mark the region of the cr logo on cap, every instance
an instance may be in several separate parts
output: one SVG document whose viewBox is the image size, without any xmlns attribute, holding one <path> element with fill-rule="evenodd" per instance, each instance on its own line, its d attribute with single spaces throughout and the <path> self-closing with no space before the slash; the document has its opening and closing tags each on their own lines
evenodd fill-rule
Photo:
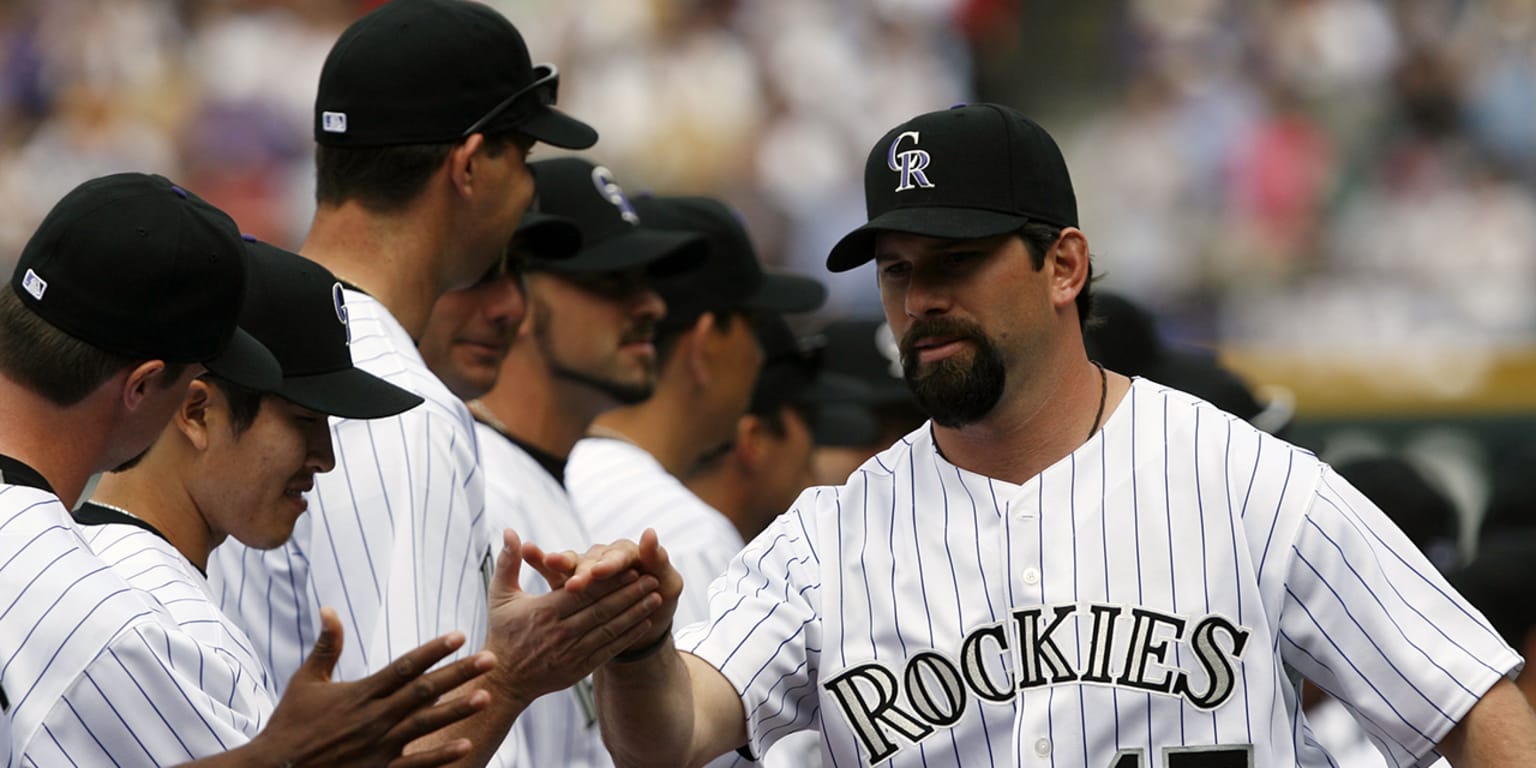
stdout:
<svg viewBox="0 0 1536 768">
<path fill-rule="evenodd" d="M 591 178 L 600 195 L 618 209 L 622 218 L 633 225 L 639 225 L 640 219 L 624 192 L 613 179 L 611 171 L 604 166 L 595 166 L 591 172 Z"/>
<path fill-rule="evenodd" d="M 924 170 L 929 164 L 931 157 L 927 151 L 919 149 L 912 149 L 896 152 L 903 140 L 910 136 L 915 146 L 920 140 L 919 131 L 907 131 L 898 135 L 892 142 L 888 151 L 888 168 L 900 174 L 899 184 L 894 190 L 898 192 L 913 189 L 917 187 L 934 188 L 934 184 L 927 179 Z"/>
<path fill-rule="evenodd" d="M 344 302 L 343 285 L 339 281 L 333 284 L 332 290 L 334 307 L 338 319 L 344 327 L 346 334 L 346 342 L 349 346 L 352 340 L 350 332 L 350 326 L 348 312 Z"/>
</svg>

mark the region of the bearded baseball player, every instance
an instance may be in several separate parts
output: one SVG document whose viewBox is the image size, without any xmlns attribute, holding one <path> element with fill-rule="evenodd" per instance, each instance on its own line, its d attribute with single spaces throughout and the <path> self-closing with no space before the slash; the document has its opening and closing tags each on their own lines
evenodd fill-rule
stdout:
<svg viewBox="0 0 1536 768">
<path fill-rule="evenodd" d="M 1040 126 L 1010 108 L 983 103 L 919 115 L 889 131 L 869 153 L 865 185 L 869 222 L 837 243 L 827 262 L 834 271 L 873 262 L 887 319 L 900 342 L 904 376 L 932 420 L 868 461 L 841 486 L 812 488 L 740 554 L 712 588 L 710 618 L 670 636 L 655 630 L 596 675 L 600 722 L 617 762 L 633 766 L 694 766 L 731 749 L 763 750 L 794 730 L 819 729 L 828 765 L 1142 767 L 1329 766 L 1300 711 L 1298 688 L 1303 677 L 1344 701 L 1393 765 L 1425 765 L 1443 753 L 1455 766 L 1536 765 L 1536 719 L 1510 680 L 1523 662 L 1371 503 L 1316 457 L 1182 392 L 1101 370 L 1087 358 L 1082 339 L 1092 269 L 1067 170 L 1056 143 Z M 665 595 L 680 588 L 654 532 L 639 541 L 541 560 L 569 591 L 634 564 L 661 578 Z"/>
</svg>

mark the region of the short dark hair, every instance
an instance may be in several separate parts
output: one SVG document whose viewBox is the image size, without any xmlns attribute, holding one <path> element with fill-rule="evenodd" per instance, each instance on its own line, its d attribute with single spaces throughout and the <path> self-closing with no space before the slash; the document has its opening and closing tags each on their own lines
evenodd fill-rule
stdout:
<svg viewBox="0 0 1536 768">
<path fill-rule="evenodd" d="M 216 388 L 223 394 L 228 403 L 233 432 L 237 438 L 253 424 L 262 406 L 263 399 L 268 394 L 239 384 L 222 377 L 209 373 L 199 377 Z"/>
<path fill-rule="evenodd" d="M 399 211 L 419 194 L 432 174 L 442 165 L 457 143 L 436 143 L 369 147 L 348 147 L 317 145 L 315 158 L 316 172 L 316 199 L 319 204 L 334 206 L 354 199 L 369 210 L 381 213 Z M 532 140 L 515 131 L 486 136 L 484 145 L 487 156 L 496 157 L 513 145 L 530 145 Z"/>
<path fill-rule="evenodd" d="M 133 362 L 129 358 L 105 351 L 65 333 L 41 318 L 24 305 L 12 286 L 0 288 L 0 370 L 19 383 L 57 405 L 67 407 L 79 402 L 110 378 Z"/>
<path fill-rule="evenodd" d="M 751 322 L 751 310 L 738 309 L 710 310 L 701 313 L 685 324 L 680 325 L 664 322 L 657 328 L 653 343 L 655 347 L 658 365 L 664 368 L 668 363 L 681 337 L 695 326 L 703 315 L 710 314 L 714 316 L 717 322 L 713 326 L 716 332 L 726 335 L 736 321 Z"/>
<path fill-rule="evenodd" d="M 1033 266 L 1037 270 L 1043 268 L 1045 255 L 1053 244 L 1060 238 L 1062 228 L 1054 225 L 1032 222 L 1024 225 L 1015 232 L 1021 238 L 1030 254 Z M 1090 253 L 1088 268 L 1088 275 L 1080 292 L 1076 298 L 1076 304 L 1079 315 L 1080 327 L 1086 327 L 1089 322 L 1093 307 L 1091 287 L 1096 278 Z"/>
</svg>

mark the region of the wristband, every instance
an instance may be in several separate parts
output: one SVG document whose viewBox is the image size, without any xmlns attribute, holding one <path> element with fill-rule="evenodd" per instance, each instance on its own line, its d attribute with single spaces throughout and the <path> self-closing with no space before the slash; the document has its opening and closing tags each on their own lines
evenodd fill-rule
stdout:
<svg viewBox="0 0 1536 768">
<path fill-rule="evenodd" d="M 640 648 L 630 649 L 621 652 L 615 655 L 611 660 L 622 663 L 628 663 L 638 661 L 653 655 L 661 649 L 665 642 L 669 639 L 672 628 L 670 621 L 666 628 L 656 640 Z"/>
</svg>

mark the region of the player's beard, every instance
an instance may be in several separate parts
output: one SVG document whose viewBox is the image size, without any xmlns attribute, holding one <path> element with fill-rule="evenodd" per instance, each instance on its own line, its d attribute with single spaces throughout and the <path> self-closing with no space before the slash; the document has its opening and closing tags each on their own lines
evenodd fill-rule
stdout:
<svg viewBox="0 0 1536 768">
<path fill-rule="evenodd" d="M 971 322 L 952 318 L 917 320 L 903 336 L 900 348 L 904 378 L 921 408 L 940 426 L 955 428 L 970 425 L 982 419 L 996 406 L 1003 392 L 1006 374 L 1000 351 L 977 325 Z M 934 336 L 951 337 L 970 342 L 974 350 L 968 357 L 963 351 L 932 363 L 921 363 L 914 345 L 917 339 Z"/>
<path fill-rule="evenodd" d="M 550 374 L 557 379 L 586 386 L 612 399 L 619 405 L 634 405 L 648 400 L 654 392 L 657 376 L 657 363 L 654 357 L 646 362 L 643 380 L 636 382 L 626 382 L 580 370 L 563 361 L 548 336 L 547 325 L 539 328 L 536 335 L 542 347 L 542 352 L 550 367 Z M 646 323 L 630 329 L 620 341 L 620 345 L 635 341 L 650 341 L 654 335 L 653 324 Z"/>
</svg>

